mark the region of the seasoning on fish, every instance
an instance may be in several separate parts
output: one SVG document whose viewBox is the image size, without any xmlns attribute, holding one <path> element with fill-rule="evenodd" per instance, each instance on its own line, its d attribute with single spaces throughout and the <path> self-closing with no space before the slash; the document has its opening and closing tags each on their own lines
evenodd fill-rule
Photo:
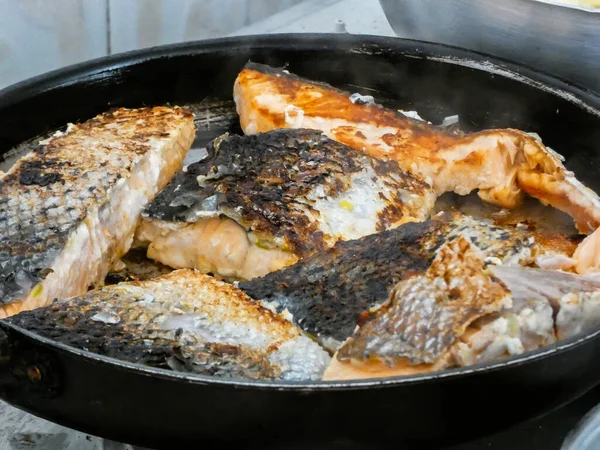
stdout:
<svg viewBox="0 0 600 450">
<path fill-rule="evenodd" d="M 0 318 L 47 305 L 52 299 L 84 294 L 90 286 L 101 284 L 109 271 L 128 250 L 142 209 L 171 179 L 180 168 L 194 137 L 193 114 L 182 108 L 155 107 L 136 109 L 119 109 L 99 115 L 83 123 L 69 126 L 65 132 L 59 132 L 19 160 L 0 180 Z"/>
<path fill-rule="evenodd" d="M 391 228 L 409 221 L 419 221 L 427 219 L 435 201 L 435 194 L 428 184 L 401 170 L 396 162 L 376 159 L 334 141 L 315 130 L 289 130 L 285 129 L 249 136 L 222 136 L 209 145 L 208 152 L 211 158 L 189 166 L 168 185 L 145 210 L 135 239 L 142 245 L 148 245 L 148 257 L 174 268 L 192 268 L 221 277 L 236 280 L 251 279 L 285 267 L 343 240 L 355 239 Z"/>
<path fill-rule="evenodd" d="M 375 363 L 383 367 L 382 372 L 393 373 L 397 365 L 402 372 L 411 366 L 435 366 L 441 368 L 449 364 L 445 361 L 451 358 L 451 347 L 473 321 L 483 316 L 511 306 L 510 292 L 504 285 L 492 277 L 486 269 L 483 253 L 464 236 L 460 236 L 441 247 L 427 272 L 403 281 L 393 288 L 388 301 L 363 322 L 355 334 L 344 343 L 334 358 L 332 365 L 324 375 L 324 379 L 335 379 L 344 374 L 344 366 L 348 366 L 350 373 L 355 365 L 360 369 L 362 362 L 367 365 Z"/>
<path fill-rule="evenodd" d="M 8 319 L 12 323 L 64 344 L 115 358 L 174 370 L 228 378 L 303 380 L 315 380 L 320 378 L 330 359 L 328 354 L 283 317 L 262 307 L 232 285 L 192 270 L 181 269 L 148 281 L 122 283 L 91 291 L 82 296 L 56 302 L 46 307 L 21 313 Z"/>
<path fill-rule="evenodd" d="M 600 198 L 576 179 L 573 173 L 564 168 L 562 156 L 546 147 L 530 134 L 514 129 L 492 129 L 464 135 L 459 135 L 376 104 L 372 97 L 342 91 L 324 83 L 314 82 L 262 64 L 248 63 L 238 76 L 234 85 L 234 97 L 242 128 L 247 135 L 279 128 L 307 128 L 318 129 L 331 138 L 375 157 L 387 157 L 398 162 L 401 168 L 431 183 L 437 194 L 452 192 L 463 195 L 475 190 L 484 201 L 507 208 L 514 208 L 522 202 L 525 193 L 569 214 L 574 218 L 580 232 L 588 234 L 600 226 Z"/>
<path fill-rule="evenodd" d="M 292 266 L 256 279 L 239 283 L 239 287 L 251 297 L 280 312 L 291 314 L 293 322 L 307 333 L 314 336 L 321 345 L 333 352 L 353 333 L 360 318 L 386 301 L 393 287 L 399 282 L 426 272 L 440 247 L 453 239 L 464 236 L 474 243 L 490 262 L 509 265 L 527 265 L 533 263 L 537 255 L 546 250 L 537 244 L 535 237 L 527 228 L 508 227 L 504 228 L 457 213 L 441 213 L 426 221 L 405 224 L 397 228 L 351 241 L 340 242 L 330 249 L 324 250 Z"/>
</svg>

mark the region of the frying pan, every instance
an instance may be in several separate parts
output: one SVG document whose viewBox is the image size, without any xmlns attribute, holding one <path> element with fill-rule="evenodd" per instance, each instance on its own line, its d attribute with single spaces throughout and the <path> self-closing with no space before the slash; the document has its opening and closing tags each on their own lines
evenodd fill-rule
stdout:
<svg viewBox="0 0 600 450">
<path fill-rule="evenodd" d="M 600 380 L 600 329 L 594 329 L 538 351 L 488 364 L 400 378 L 321 383 L 230 380 L 178 373 L 122 362 L 62 345 L 0 321 L 0 397 L 16 407 L 65 426 L 113 440 L 155 448 L 213 447 L 229 441 L 249 447 L 269 444 L 322 443 L 341 439 L 368 443 L 367 449 L 392 443 L 397 448 L 402 443 L 437 446 L 474 439 L 540 416 L 569 402 L 596 386 Z M 444 116 L 459 114 L 462 129 L 471 130 L 494 127 L 513 127 L 540 134 L 546 144 L 566 156 L 566 166 L 595 191 L 600 191 L 600 98 L 590 92 L 530 68 L 448 46 L 394 38 L 368 36 L 304 34 L 293 35 L 244 36 L 152 48 L 86 62 L 26 81 L 0 92 L 0 150 L 5 153 L 22 142 L 75 121 L 85 120 L 111 107 L 165 104 L 209 104 L 207 98 L 231 102 L 234 78 L 248 60 L 286 67 L 291 72 L 354 91 L 371 94 L 388 106 L 417 110 L 426 119 L 439 124 Z M 199 120 L 198 146 L 228 129 L 239 132 L 236 116 L 218 113 L 219 120 Z"/>
<path fill-rule="evenodd" d="M 600 79 L 597 75 L 600 68 L 600 10 L 566 4 L 559 0 L 505 0 L 492 2 L 485 0 L 457 0 L 440 2 L 436 0 L 380 0 L 380 4 L 396 35 L 421 40 L 445 43 L 491 54 L 538 67 L 600 92 Z"/>
</svg>

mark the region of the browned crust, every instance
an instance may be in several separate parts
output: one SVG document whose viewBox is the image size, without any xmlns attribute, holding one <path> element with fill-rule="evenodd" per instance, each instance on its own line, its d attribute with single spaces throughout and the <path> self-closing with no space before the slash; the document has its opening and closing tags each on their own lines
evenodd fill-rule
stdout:
<svg viewBox="0 0 600 450">
<path fill-rule="evenodd" d="M 5 227 L 0 253 L 0 260 L 4 260 L 1 284 L 3 293 L 0 317 L 6 317 L 25 309 L 33 309 L 45 305 L 55 298 L 65 298 L 84 293 L 91 285 L 101 284 L 114 263 L 129 250 L 137 219 L 131 216 L 125 199 L 115 197 L 120 179 L 125 179 L 129 188 L 140 190 L 151 199 L 181 169 L 184 157 L 195 138 L 193 116 L 190 112 L 182 108 L 153 107 L 136 109 L 121 108 L 101 114 L 85 122 L 75 125 L 65 134 L 51 138 L 48 142 L 21 158 L 0 181 L 0 221 Z M 99 244 L 95 235 L 83 244 L 88 246 L 81 249 L 73 249 L 70 239 L 79 229 L 93 225 L 87 222 L 90 213 L 106 207 L 118 226 L 102 230 L 100 234 L 106 240 L 101 259 L 94 257 L 97 251 L 90 248 Z M 29 277 L 34 288 L 26 292 L 10 292 L 14 287 L 9 283 L 16 273 Z M 156 183 L 146 184 L 145 175 L 157 162 L 148 158 L 151 153 L 160 159 L 161 169 Z M 67 252 L 77 251 L 89 258 L 86 263 L 66 266 L 62 259 Z M 22 224 L 27 222 L 31 226 L 17 228 L 16 235 L 10 225 L 15 218 Z M 67 280 L 61 280 L 55 269 L 59 265 L 68 271 Z M 162 145 L 158 149 L 151 147 L 158 142 Z"/>
<path fill-rule="evenodd" d="M 403 169 L 430 181 L 438 194 L 451 191 L 463 195 L 476 190 L 483 201 L 507 208 L 515 208 L 521 204 L 526 193 L 569 214 L 575 219 L 580 232 L 588 234 L 600 226 L 600 198 L 594 193 L 582 186 L 568 173 L 558 157 L 531 136 L 516 129 L 490 129 L 462 136 L 452 134 L 441 128 L 403 116 L 391 110 L 375 105 L 352 103 L 349 93 L 262 66 L 253 64 L 240 72 L 234 86 L 234 95 L 242 127 L 246 133 L 264 132 L 274 128 L 303 126 L 322 129 L 331 138 L 379 158 L 388 157 L 398 162 Z M 303 119 L 298 126 L 293 120 L 286 121 L 286 110 L 291 107 L 303 110 Z"/>
<path fill-rule="evenodd" d="M 191 295 L 185 301 L 192 302 L 196 301 L 200 310 L 208 308 L 215 308 L 222 303 L 228 303 L 228 313 L 240 321 L 245 320 L 249 322 L 255 321 L 267 326 L 283 340 L 298 336 L 299 332 L 290 322 L 281 316 L 262 306 L 259 302 L 253 301 L 245 292 L 231 284 L 191 269 L 179 269 L 151 280 L 145 281 L 132 281 L 129 285 L 145 288 L 149 283 L 156 284 L 166 282 L 181 286 Z M 106 287 L 106 293 L 110 295 L 110 287 Z M 91 293 L 87 295 L 93 296 L 95 294 Z"/>
<path fill-rule="evenodd" d="M 383 230 L 409 220 L 422 220 L 427 217 L 435 196 L 430 186 L 418 178 L 403 171 L 395 161 L 382 161 L 328 138 L 319 131 L 310 129 L 282 129 L 248 136 L 226 136 L 209 144 L 209 152 L 217 155 L 209 164 L 201 163 L 201 170 L 193 164 L 150 204 L 143 215 L 164 220 L 193 222 L 205 217 L 212 217 L 219 213 L 231 218 L 256 236 L 265 246 L 291 252 L 302 258 L 334 244 L 341 237 L 323 230 L 322 212 L 315 204 L 316 191 L 323 190 L 319 197 L 336 199 L 353 187 L 353 176 L 367 169 L 375 174 L 379 183 L 386 188 L 378 190 L 383 206 L 377 217 L 376 229 Z M 183 198 L 192 200 L 187 205 L 169 206 Z M 203 210 L 205 201 L 211 206 Z"/>
<path fill-rule="evenodd" d="M 378 361 L 390 367 L 393 373 L 398 363 L 402 372 L 407 370 L 407 362 L 419 366 L 417 370 L 439 366 L 448 359 L 449 349 L 464 333 L 472 322 L 483 316 L 500 310 L 510 295 L 510 291 L 500 282 L 489 275 L 481 258 L 483 254 L 465 238 L 461 236 L 441 247 L 435 259 L 425 275 L 400 282 L 391 292 L 389 300 L 361 325 L 352 337 L 347 340 L 337 353 L 336 357 L 339 363 L 345 363 L 360 370 L 361 363 L 365 364 L 365 370 L 373 373 L 373 361 Z"/>
<path fill-rule="evenodd" d="M 341 118 L 350 123 L 365 123 L 398 129 L 397 133 L 388 135 L 388 139 L 394 144 L 396 152 L 413 153 L 415 149 L 426 145 L 428 149 L 447 146 L 459 139 L 455 135 L 441 131 L 432 134 L 431 127 L 419 121 L 408 118 L 385 108 L 375 108 L 365 105 L 352 103 L 347 93 L 316 84 L 309 84 L 305 81 L 284 76 L 279 76 L 250 69 L 243 69 L 235 82 L 239 104 L 238 109 L 243 130 L 248 127 L 249 110 L 257 110 L 259 119 L 257 132 L 264 132 L 276 128 L 286 127 L 285 114 L 258 106 L 255 98 L 263 87 L 268 86 L 269 90 L 275 92 L 286 99 L 286 103 L 291 104 L 303 110 L 306 116 L 319 117 L 326 119 L 337 119 Z M 340 126 L 335 129 L 336 140 L 358 149 L 365 147 L 366 151 L 373 156 L 393 155 L 368 144 L 363 133 L 351 126 Z M 320 98 L 315 96 L 314 92 L 321 94 Z"/>
</svg>

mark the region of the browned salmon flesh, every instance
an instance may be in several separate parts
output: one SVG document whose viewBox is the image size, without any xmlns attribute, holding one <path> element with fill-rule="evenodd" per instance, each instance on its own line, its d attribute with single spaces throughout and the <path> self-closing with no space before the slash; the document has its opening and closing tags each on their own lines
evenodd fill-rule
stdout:
<svg viewBox="0 0 600 450">
<path fill-rule="evenodd" d="M 392 159 L 398 162 L 403 169 L 431 183 L 437 194 L 452 192 L 463 195 L 476 191 L 484 201 L 506 208 L 514 208 L 522 202 L 524 194 L 528 194 L 571 215 L 582 233 L 592 233 L 600 224 L 600 200 L 595 193 L 583 185 L 562 165 L 563 158 L 527 133 L 513 129 L 493 129 L 460 136 L 424 122 L 407 117 L 399 112 L 384 108 L 374 103 L 373 99 L 342 91 L 326 84 L 305 79 L 265 65 L 250 63 L 239 73 L 234 86 L 234 97 L 242 128 L 247 135 L 279 128 L 311 128 L 320 130 L 331 138 L 375 157 Z"/>
<path fill-rule="evenodd" d="M 215 157 L 189 166 L 172 181 L 145 209 L 136 237 L 139 246 L 148 246 L 148 257 L 174 268 L 191 268 L 230 280 L 248 280 L 288 266 L 323 249 L 329 248 L 339 241 L 354 239 L 396 227 L 406 222 L 427 220 L 433 207 L 436 195 L 428 184 L 404 171 L 393 161 L 382 161 L 332 140 L 315 130 L 284 129 L 248 136 L 222 136 L 209 144 L 208 152 Z"/>
</svg>

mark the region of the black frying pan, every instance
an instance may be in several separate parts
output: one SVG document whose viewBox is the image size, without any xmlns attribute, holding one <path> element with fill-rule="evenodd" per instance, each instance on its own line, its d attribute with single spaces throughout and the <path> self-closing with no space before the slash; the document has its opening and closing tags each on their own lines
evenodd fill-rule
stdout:
<svg viewBox="0 0 600 450">
<path fill-rule="evenodd" d="M 209 448 L 233 440 L 259 445 L 268 442 L 323 442 L 343 438 L 375 444 L 392 442 L 397 449 L 402 441 L 436 444 L 469 440 L 538 416 L 580 396 L 600 382 L 600 332 L 599 328 L 539 351 L 491 364 L 403 378 L 349 382 L 302 383 L 230 381 L 176 373 L 133 365 L 72 349 L 0 322 L 0 396 L 15 406 L 68 427 L 115 440 L 157 448 L 173 448 L 202 443 Z M 566 165 L 587 185 L 600 192 L 600 97 L 541 73 L 455 48 L 405 40 L 365 36 L 313 35 L 274 35 L 263 37 L 242 37 L 160 47 L 92 61 L 29 80 L 0 92 L 0 150 L 4 152 L 28 139 L 71 122 L 84 120 L 110 107 L 202 102 L 208 97 L 231 101 L 234 77 L 248 60 L 279 66 L 286 65 L 291 72 L 355 91 L 360 90 L 401 109 L 417 109 L 424 118 L 438 124 L 445 115 L 460 114 L 462 129 L 473 130 L 492 127 L 514 127 L 540 134 L 546 144 L 567 157 Z M 235 117 L 199 127 L 199 141 L 214 137 L 229 127 L 238 131 Z M 494 69 L 482 62 L 490 60 L 498 66 Z"/>
</svg>

